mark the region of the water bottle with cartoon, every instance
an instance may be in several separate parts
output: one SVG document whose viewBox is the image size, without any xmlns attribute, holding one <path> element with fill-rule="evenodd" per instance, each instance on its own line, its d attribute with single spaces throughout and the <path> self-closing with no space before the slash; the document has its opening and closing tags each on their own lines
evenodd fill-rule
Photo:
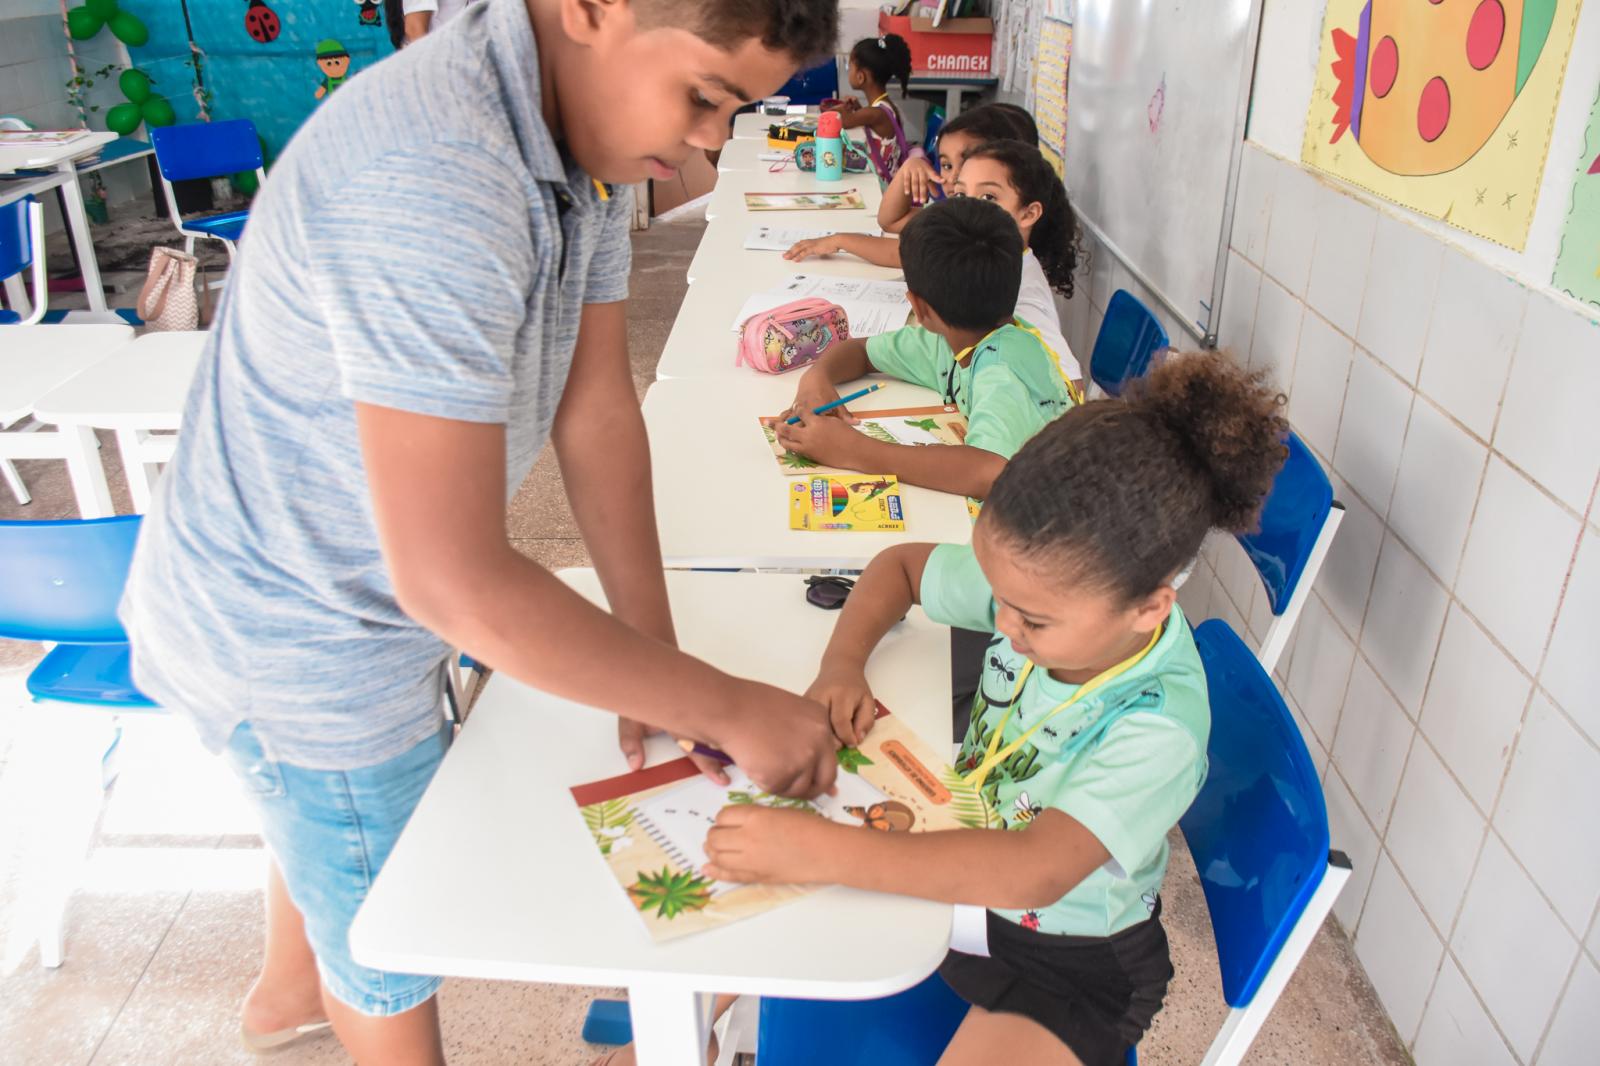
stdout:
<svg viewBox="0 0 1600 1066">
<path fill-rule="evenodd" d="M 842 117 L 836 112 L 828 111 L 819 115 L 815 144 L 815 174 L 819 181 L 840 181 L 844 174 L 844 144 L 842 138 Z"/>
</svg>

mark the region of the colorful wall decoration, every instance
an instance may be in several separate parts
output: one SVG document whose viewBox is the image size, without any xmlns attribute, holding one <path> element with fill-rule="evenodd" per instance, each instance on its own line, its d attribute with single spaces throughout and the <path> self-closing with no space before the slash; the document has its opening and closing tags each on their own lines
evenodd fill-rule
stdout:
<svg viewBox="0 0 1600 1066">
<path fill-rule="evenodd" d="M 1302 156 L 1305 164 L 1397 203 L 1520 251 L 1532 220 L 1580 0 L 1329 0 Z"/>
<path fill-rule="evenodd" d="M 1063 175 L 1066 146 L 1068 73 L 1074 29 L 1070 23 L 1050 16 L 1041 20 L 1033 88 L 1030 101 L 1039 129 L 1041 151 L 1059 173 Z"/>
<path fill-rule="evenodd" d="M 1586 129 L 1584 143 L 1577 163 L 1570 208 L 1565 222 L 1552 282 L 1554 286 L 1572 296 L 1600 306 L 1600 93 L 1597 94 Z"/>
</svg>

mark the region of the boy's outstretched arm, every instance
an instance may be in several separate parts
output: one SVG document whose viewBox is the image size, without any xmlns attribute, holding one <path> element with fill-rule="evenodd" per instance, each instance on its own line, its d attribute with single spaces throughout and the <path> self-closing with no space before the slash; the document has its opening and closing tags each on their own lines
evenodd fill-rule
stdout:
<svg viewBox="0 0 1600 1066">
<path fill-rule="evenodd" d="M 784 259 L 790 261 L 801 261 L 814 256 L 823 256 L 844 252 L 878 266 L 897 268 L 901 266 L 899 242 L 897 238 L 874 236 L 858 233 L 838 233 L 825 237 L 808 239 L 797 242 L 784 253 Z"/>
<path fill-rule="evenodd" d="M 863 338 L 852 338 L 829 346 L 821 357 L 803 372 L 797 387 L 796 399 L 791 411 L 804 410 L 808 412 L 839 398 L 836 385 L 857 379 L 874 371 L 867 354 L 867 341 Z M 848 408 L 837 408 L 831 413 L 840 419 L 848 415 Z"/>
<path fill-rule="evenodd" d="M 505 534 L 505 426 L 468 422 L 357 403 L 357 423 L 382 553 L 401 608 L 444 640 L 503 672 L 553 695 L 605 709 L 725 750 L 763 787 L 793 795 L 814 795 L 830 786 L 836 770 L 835 746 L 824 710 L 818 704 L 770 686 L 731 677 L 599 609 L 512 547 Z M 657 594 L 623 594 L 635 609 L 649 616 Z M 602 550 L 612 555 L 619 549 L 614 542 Z"/>
<path fill-rule="evenodd" d="M 824 465 L 875 473 L 893 473 L 904 483 L 979 499 L 986 498 L 994 482 L 1006 465 L 1006 458 L 984 449 L 965 445 L 918 446 L 893 444 L 871 438 L 838 419 L 812 415 L 806 410 L 795 411 L 801 422 L 792 426 L 781 422 L 775 427 L 777 439 L 786 448 Z"/>
</svg>

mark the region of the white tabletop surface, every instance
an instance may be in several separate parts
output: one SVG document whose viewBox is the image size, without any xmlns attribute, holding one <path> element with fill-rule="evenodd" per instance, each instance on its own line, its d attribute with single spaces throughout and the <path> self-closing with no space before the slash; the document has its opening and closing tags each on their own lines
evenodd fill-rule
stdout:
<svg viewBox="0 0 1600 1066">
<path fill-rule="evenodd" d="M 663 556 L 669 566 L 861 569 L 884 548 L 906 542 L 968 542 L 972 527 L 964 497 L 901 484 L 901 493 L 907 528 L 904 532 L 802 531 L 789 529 L 787 488 L 793 479 L 784 475 L 759 429 L 758 418 L 779 413 L 791 404 L 798 379 L 794 374 L 770 376 L 747 370 L 745 379 L 677 379 L 657 381 L 649 390 L 642 405 L 650 442 L 655 505 Z M 852 407 L 880 410 L 937 404 L 940 399 L 934 391 L 876 376 L 886 387 Z M 840 387 L 841 396 L 860 387 L 860 383 Z"/>
<path fill-rule="evenodd" d="M 717 166 L 719 173 L 742 171 L 749 171 L 765 173 L 774 165 L 774 161 L 759 159 L 760 154 L 777 151 L 768 147 L 762 138 L 742 138 L 736 137 L 726 142 L 719 155 Z M 785 151 L 784 156 L 792 158 L 792 151 Z"/>
<path fill-rule="evenodd" d="M 86 425 L 100 428 L 177 429 L 206 335 L 205 331 L 177 332 L 147 333 L 116 352 L 113 357 L 87 367 L 40 398 L 35 405 L 35 417 L 40 421 L 58 424 Z"/>
<path fill-rule="evenodd" d="M 752 230 L 763 225 L 793 229 L 824 229 L 841 233 L 878 233 L 876 216 L 861 212 L 837 213 L 828 212 L 782 213 L 783 221 L 771 221 L 761 213 L 740 212 L 716 218 L 709 222 L 687 272 L 691 283 L 705 280 L 719 286 L 730 286 L 746 294 L 774 286 L 798 272 L 837 276 L 888 279 L 901 277 L 900 269 L 880 267 L 850 255 L 816 257 L 797 262 L 785 260 L 781 251 L 745 249 L 743 244 Z"/>
<path fill-rule="evenodd" d="M 353 956 L 364 965 L 405 972 L 592 985 L 625 985 L 669 981 L 700 991 L 848 999 L 889 995 L 930 974 L 945 955 L 952 919 L 949 905 L 832 887 L 757 917 L 668 943 L 654 945 L 595 849 L 570 796 L 569 787 L 627 771 L 616 747 L 614 716 L 549 696 L 498 674 L 491 681 L 386 863 L 349 933 Z M 806 605 L 800 576 L 667 572 L 667 584 L 682 648 L 732 673 L 801 692 L 810 681 L 836 615 Z M 868 666 L 868 678 L 883 702 L 940 751 L 950 743 L 948 633 L 915 610 L 886 638 Z M 559 575 L 593 601 L 603 600 L 593 571 L 576 569 Z M 668 739 L 651 740 L 652 763 L 679 754 Z"/>
<path fill-rule="evenodd" d="M 815 120 L 817 112 L 813 110 L 802 116 L 773 116 L 754 112 L 738 114 L 735 118 L 732 135 L 732 139 L 756 139 L 765 140 L 770 125 L 790 120 L 810 122 Z"/>
<path fill-rule="evenodd" d="M 73 159 L 94 152 L 119 137 L 115 132 L 94 132 L 65 144 L 55 145 L 0 146 L 0 173 L 9 173 L 25 169 L 40 169 L 57 166 L 63 161 Z"/>
<path fill-rule="evenodd" d="M 53 325 L 13 326 L 0 327 L 0 398 L 0 426 L 8 425 L 31 412 L 38 400 L 82 371 L 116 353 L 133 338 L 133 329 L 126 325 Z"/>
</svg>

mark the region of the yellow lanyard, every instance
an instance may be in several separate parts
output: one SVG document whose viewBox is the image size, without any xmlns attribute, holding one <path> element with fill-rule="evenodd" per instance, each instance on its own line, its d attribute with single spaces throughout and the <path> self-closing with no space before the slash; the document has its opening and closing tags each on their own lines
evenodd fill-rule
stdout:
<svg viewBox="0 0 1600 1066">
<path fill-rule="evenodd" d="M 1059 354 L 1046 342 L 1038 329 L 1025 323 L 1019 319 L 1014 319 L 1014 324 L 1034 338 L 1049 355 L 1059 375 L 1062 379 L 1070 397 L 1075 405 L 1081 405 L 1085 402 L 1081 391 L 1067 374 L 1062 366 Z"/>
<path fill-rule="evenodd" d="M 1006 712 L 993 734 L 982 763 L 963 780 L 977 790 L 981 790 L 988 775 L 994 767 L 1008 759 L 1019 749 L 1045 724 L 1061 712 L 1138 664 L 1155 646 L 1163 630 L 1159 625 L 1152 633 L 1149 640 L 1141 651 L 1102 672 L 1080 686 L 1072 696 L 1049 712 L 1014 741 L 997 751 L 1010 718 L 1018 706 L 1023 689 L 1035 666 L 1030 659 L 1022 669 Z"/>
<path fill-rule="evenodd" d="M 610 197 L 610 193 L 607 187 L 597 179 L 591 179 L 598 197 L 602 201 L 609 201 Z"/>
<path fill-rule="evenodd" d="M 873 100 L 869 103 L 869 107 L 874 107 L 883 102 L 889 98 L 889 94 L 885 92 L 877 98 Z"/>
</svg>

